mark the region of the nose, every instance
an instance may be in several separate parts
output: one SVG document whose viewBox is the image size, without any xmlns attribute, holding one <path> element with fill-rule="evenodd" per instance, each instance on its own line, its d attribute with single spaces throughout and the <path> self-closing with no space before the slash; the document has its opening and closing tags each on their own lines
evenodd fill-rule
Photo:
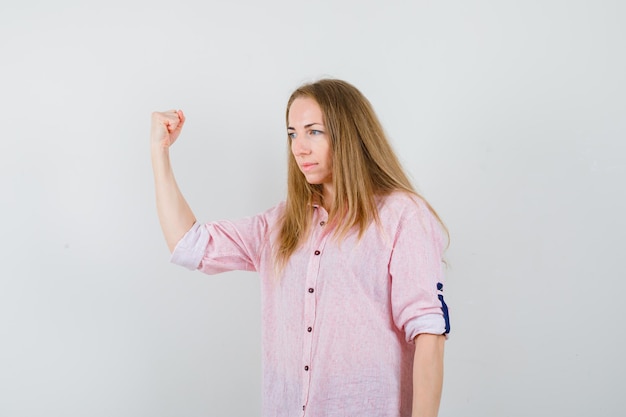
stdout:
<svg viewBox="0 0 626 417">
<path fill-rule="evenodd" d="M 298 137 L 297 137 L 293 139 L 292 140 L 291 145 L 291 149 L 294 156 L 301 156 L 310 154 L 311 150 L 309 145 L 307 141 Z"/>
</svg>

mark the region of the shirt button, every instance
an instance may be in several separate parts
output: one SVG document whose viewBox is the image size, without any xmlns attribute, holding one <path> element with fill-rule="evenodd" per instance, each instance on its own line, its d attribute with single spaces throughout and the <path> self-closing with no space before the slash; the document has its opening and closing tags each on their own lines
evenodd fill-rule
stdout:
<svg viewBox="0 0 626 417">
<path fill-rule="evenodd" d="M 316 255 L 320 255 L 321 252 L 318 250 L 317 250 L 313 253 Z"/>
<path fill-rule="evenodd" d="M 327 223 L 325 221 L 321 221 L 320 224 L 320 226 L 323 226 Z"/>
<path fill-rule="evenodd" d="M 308 327 L 307 330 L 307 332 L 312 332 L 312 327 Z"/>
<path fill-rule="evenodd" d="M 305 366 L 304 369 L 306 371 L 310 370 L 309 369 L 309 366 Z"/>
<path fill-rule="evenodd" d="M 308 291 L 309 293 L 313 293 L 314 291 L 314 289 L 313 288 L 309 288 Z"/>
</svg>

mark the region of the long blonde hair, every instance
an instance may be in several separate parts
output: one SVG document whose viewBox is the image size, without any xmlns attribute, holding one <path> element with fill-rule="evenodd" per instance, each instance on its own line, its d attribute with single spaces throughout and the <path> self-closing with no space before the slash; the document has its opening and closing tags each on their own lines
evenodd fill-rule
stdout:
<svg viewBox="0 0 626 417">
<path fill-rule="evenodd" d="M 351 229 L 356 228 L 361 236 L 372 221 L 379 222 L 376 197 L 386 195 L 394 191 L 403 191 L 420 197 L 412 185 L 393 150 L 369 101 L 358 89 L 345 81 L 334 79 L 325 79 L 312 83 L 303 85 L 294 91 L 288 100 L 286 114 L 287 127 L 290 108 L 294 100 L 301 97 L 314 99 L 321 108 L 328 137 L 331 145 L 332 163 L 333 201 L 324 202 L 323 197 L 323 184 L 309 184 L 300 170 L 292 153 L 288 151 L 288 185 L 286 207 L 278 237 L 276 252 L 277 267 L 282 268 L 308 233 L 311 220 L 311 204 L 318 203 L 330 208 L 329 216 L 330 224 L 335 226 L 334 235 L 339 239 L 345 237 Z M 445 228 L 435 211 L 426 203 L 429 208 Z"/>
</svg>

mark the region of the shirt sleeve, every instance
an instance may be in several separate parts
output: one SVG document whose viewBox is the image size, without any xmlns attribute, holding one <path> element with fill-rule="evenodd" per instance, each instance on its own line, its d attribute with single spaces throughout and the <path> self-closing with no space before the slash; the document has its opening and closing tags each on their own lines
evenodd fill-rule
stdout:
<svg viewBox="0 0 626 417">
<path fill-rule="evenodd" d="M 170 258 L 170 262 L 188 268 L 186 269 L 194 270 L 198 268 L 199 266 L 205 251 L 209 240 L 208 230 L 196 221 L 191 228 L 177 244 Z"/>
<path fill-rule="evenodd" d="M 450 330 L 447 306 L 443 299 L 443 286 L 444 282 L 443 265 L 444 236 L 441 226 L 424 201 L 417 199 L 413 202 L 407 203 L 400 214 L 389 266 L 391 278 L 391 302 L 394 322 L 399 329 L 403 330 L 407 341 L 411 341 L 420 333 L 440 334 L 448 334 Z"/>
<path fill-rule="evenodd" d="M 237 270 L 258 271 L 263 251 L 269 250 L 269 242 L 270 224 L 276 213 L 276 208 L 264 213 L 235 221 L 219 221 L 203 224 L 195 223 L 177 244 L 173 252 L 170 261 L 190 269 L 197 269 L 208 274 L 215 274 L 227 271 Z"/>
</svg>

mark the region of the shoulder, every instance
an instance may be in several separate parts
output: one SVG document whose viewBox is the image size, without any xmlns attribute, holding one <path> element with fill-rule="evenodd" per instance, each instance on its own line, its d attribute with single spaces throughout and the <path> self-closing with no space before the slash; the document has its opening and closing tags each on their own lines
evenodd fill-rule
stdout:
<svg viewBox="0 0 626 417">
<path fill-rule="evenodd" d="M 258 219 L 269 225 L 274 225 L 281 221 L 285 212 L 285 208 L 286 204 L 283 200 L 274 206 L 252 217 Z"/>
<path fill-rule="evenodd" d="M 396 191 L 380 198 L 378 206 L 379 208 L 379 219 L 384 228 L 391 228 L 396 230 L 405 229 L 411 230 L 422 235 L 430 235 L 440 240 L 444 239 L 444 231 L 443 226 L 439 219 L 427 201 L 419 195 L 403 191 Z"/>
<path fill-rule="evenodd" d="M 229 224 L 241 229 L 242 228 L 255 229 L 259 230 L 264 229 L 273 229 L 277 223 L 281 221 L 285 208 L 285 203 L 282 202 L 270 208 L 256 214 L 237 219 L 223 220 L 211 222 L 210 224 L 219 225 Z"/>
<path fill-rule="evenodd" d="M 396 216 L 417 215 L 420 217 L 428 217 L 432 215 L 432 212 L 427 202 L 419 195 L 403 191 L 395 191 L 387 195 L 379 197 L 378 207 L 379 211 L 379 216 L 382 218 L 386 216 Z"/>
<path fill-rule="evenodd" d="M 286 205 L 286 201 L 284 201 L 279 202 L 279 203 L 263 212 L 262 214 L 269 217 L 280 217 L 284 214 Z"/>
</svg>

